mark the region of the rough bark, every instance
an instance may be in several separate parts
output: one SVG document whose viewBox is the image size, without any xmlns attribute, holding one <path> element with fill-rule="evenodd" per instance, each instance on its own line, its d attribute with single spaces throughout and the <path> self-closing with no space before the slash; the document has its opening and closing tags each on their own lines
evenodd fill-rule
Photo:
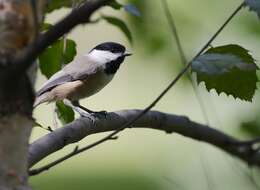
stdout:
<svg viewBox="0 0 260 190">
<path fill-rule="evenodd" d="M 32 7 L 29 0 L 0 0 L 0 33 L 1 31 L 0 39 L 1 43 L 0 46 L 0 52 L 5 58 L 7 55 L 11 56 L 19 51 L 33 40 L 35 36 L 34 27 L 34 19 L 33 14 Z"/>
<path fill-rule="evenodd" d="M 28 155 L 27 157 L 28 147 L 28 140 L 31 132 L 32 120 L 26 118 L 26 117 L 17 114 L 1 118 L 0 123 L 0 183 L 0 190 L 5 190 L 16 189 L 20 190 L 29 189 L 27 183 L 28 174 L 27 169 L 28 168 L 27 163 Z"/>
<path fill-rule="evenodd" d="M 32 106 L 34 97 L 30 82 L 26 73 L 22 73 L 19 77 L 15 76 L 10 79 L 3 78 L 0 83 L 0 190 L 22 190 L 29 189 L 27 182 L 28 175 L 27 174 L 27 162 L 28 143 L 33 122 L 32 121 Z M 0 72 L 11 66 L 15 66 L 12 60 L 14 56 L 18 54 L 35 39 L 36 35 L 35 24 L 39 21 L 35 21 L 34 10 L 30 0 L 0 0 Z"/>
</svg>

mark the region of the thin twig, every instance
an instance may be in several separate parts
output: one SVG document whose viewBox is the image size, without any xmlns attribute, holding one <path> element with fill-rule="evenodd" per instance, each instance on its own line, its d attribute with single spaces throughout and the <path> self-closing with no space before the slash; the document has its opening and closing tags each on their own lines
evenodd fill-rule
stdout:
<svg viewBox="0 0 260 190">
<path fill-rule="evenodd" d="M 193 60 L 197 58 L 200 54 L 204 52 L 225 27 L 232 19 L 242 8 L 244 4 L 243 2 L 230 16 L 224 23 L 217 31 L 202 48 L 194 57 L 183 69 L 173 80 L 159 95 L 152 103 L 143 110 L 135 117 L 127 122 L 118 129 L 113 132 L 105 137 L 94 143 L 82 148 L 75 152 L 71 153 L 56 161 L 51 163 L 47 168 L 51 168 L 53 166 L 51 165 L 56 165 L 80 153 L 90 149 L 107 141 L 108 140 L 112 139 L 120 132 L 126 128 L 130 127 L 133 124 L 139 119 L 143 116 L 155 106 L 163 97 L 178 81 L 186 72 L 190 67 L 192 63 Z M 34 173 L 38 171 L 35 170 L 33 170 L 29 173 L 32 175 L 37 175 Z"/>
<path fill-rule="evenodd" d="M 34 122 L 36 128 L 37 127 L 38 127 L 47 131 L 52 132 L 53 132 L 52 128 L 49 126 L 46 128 L 39 123 L 38 122 Z"/>
</svg>

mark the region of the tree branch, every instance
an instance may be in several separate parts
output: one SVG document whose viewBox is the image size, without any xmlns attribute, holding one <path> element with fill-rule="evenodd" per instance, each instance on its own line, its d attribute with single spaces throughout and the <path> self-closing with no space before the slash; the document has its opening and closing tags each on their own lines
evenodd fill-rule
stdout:
<svg viewBox="0 0 260 190">
<path fill-rule="evenodd" d="M 149 128 L 164 131 L 167 133 L 172 133 L 174 132 L 184 136 L 211 144 L 227 152 L 232 155 L 237 157 L 251 165 L 260 166 L 260 152 L 250 143 L 245 143 L 245 141 L 241 141 L 212 128 L 192 121 L 187 117 L 164 113 L 156 111 L 150 111 L 142 117 L 138 119 L 132 128 Z M 134 118 L 142 112 L 142 110 L 124 110 L 122 111 L 108 113 L 107 118 L 94 118 L 94 121 L 88 118 L 80 118 L 71 123 L 44 136 L 32 143 L 29 148 L 29 167 L 31 167 L 47 156 L 61 149 L 69 144 L 77 142 L 89 135 L 98 133 L 111 131 L 120 129 L 123 124 Z"/>
<path fill-rule="evenodd" d="M 92 0 L 87 2 L 78 8 L 74 10 L 63 19 L 56 24 L 52 27 L 46 32 L 38 37 L 34 43 L 24 50 L 19 56 L 14 58 L 13 65 L 0 70 L 0 82 L 3 81 L 11 80 L 15 79 L 26 71 L 37 57 L 41 53 L 49 46 L 65 34 L 70 32 L 74 27 L 80 24 L 89 23 L 91 15 L 98 9 L 108 4 L 112 0 Z"/>
</svg>

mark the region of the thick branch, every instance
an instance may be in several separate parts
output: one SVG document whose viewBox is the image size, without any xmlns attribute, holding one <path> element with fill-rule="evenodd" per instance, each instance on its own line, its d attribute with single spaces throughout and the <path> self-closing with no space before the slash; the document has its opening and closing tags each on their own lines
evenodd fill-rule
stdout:
<svg viewBox="0 0 260 190">
<path fill-rule="evenodd" d="M 131 128 L 148 128 L 160 130 L 170 133 L 174 132 L 193 139 L 209 143 L 243 160 L 251 165 L 260 166 L 260 153 L 253 148 L 252 144 L 248 144 L 236 139 L 217 130 L 201 124 L 191 121 L 186 116 L 180 116 L 154 111 L 150 111 L 138 120 L 135 123 Z M 31 167 L 47 156 L 61 149 L 66 145 L 77 142 L 89 135 L 104 132 L 116 130 L 120 128 L 123 124 L 136 117 L 142 110 L 124 110 L 122 111 L 108 113 L 107 117 L 102 119 L 95 118 L 94 122 L 88 118 L 80 118 L 69 124 L 63 127 L 58 129 L 53 132 L 42 137 L 31 144 L 29 150 L 29 166 Z"/>
<path fill-rule="evenodd" d="M 103 6 L 107 5 L 111 0 L 93 0 L 87 2 L 80 7 L 74 10 L 67 16 L 52 27 L 46 32 L 38 37 L 38 39 L 32 44 L 22 53 L 14 61 L 14 66 L 1 70 L 0 75 L 0 81 L 6 81 L 6 79 L 10 79 L 10 80 L 16 76 L 15 78 L 26 71 L 41 52 L 65 34 L 69 32 L 76 26 L 80 24 L 89 23 L 90 21 L 90 17 L 95 11 Z"/>
</svg>

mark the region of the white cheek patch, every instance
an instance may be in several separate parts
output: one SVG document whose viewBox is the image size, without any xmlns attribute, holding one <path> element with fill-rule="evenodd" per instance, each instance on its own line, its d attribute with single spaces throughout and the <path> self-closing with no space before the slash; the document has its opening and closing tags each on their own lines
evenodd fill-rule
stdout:
<svg viewBox="0 0 260 190">
<path fill-rule="evenodd" d="M 109 62 L 113 61 L 117 59 L 121 56 L 122 56 L 122 53 L 114 53 L 107 51 L 99 50 L 95 50 L 95 49 L 91 51 L 88 55 L 89 56 L 94 60 L 98 63 L 96 64 L 104 65 Z"/>
</svg>

